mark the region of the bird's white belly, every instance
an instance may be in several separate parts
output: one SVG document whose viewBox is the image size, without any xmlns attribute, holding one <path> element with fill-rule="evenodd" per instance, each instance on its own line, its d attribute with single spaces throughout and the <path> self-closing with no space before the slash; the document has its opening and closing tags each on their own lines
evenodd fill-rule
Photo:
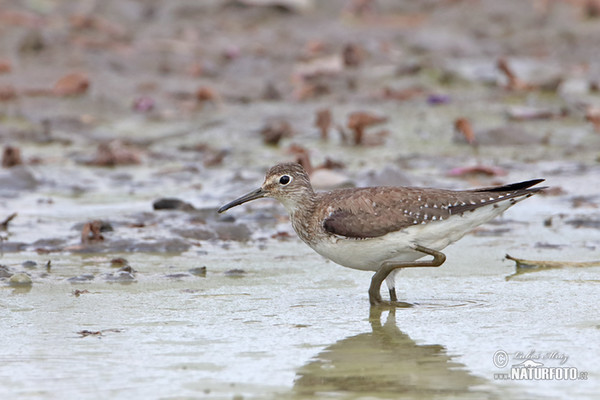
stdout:
<svg viewBox="0 0 600 400">
<path fill-rule="evenodd" d="M 356 239 L 333 236 L 328 237 L 324 240 L 309 244 L 316 252 L 340 265 L 350 268 L 362 270 L 378 270 L 384 261 L 393 261 L 406 262 L 414 261 L 427 255 L 412 249 L 411 244 L 418 244 L 433 250 L 440 251 L 450 244 L 458 240 L 475 227 L 493 218 L 510 206 L 499 203 L 497 207 L 485 206 L 462 215 L 453 216 L 446 220 L 440 221 L 433 221 L 426 224 L 415 225 L 396 232 L 392 232 L 380 237 L 363 239 Z"/>
</svg>

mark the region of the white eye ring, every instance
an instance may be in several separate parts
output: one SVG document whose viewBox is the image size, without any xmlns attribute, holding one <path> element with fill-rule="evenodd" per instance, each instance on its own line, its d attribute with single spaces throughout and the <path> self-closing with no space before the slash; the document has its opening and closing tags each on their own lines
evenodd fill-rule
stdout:
<svg viewBox="0 0 600 400">
<path fill-rule="evenodd" d="M 285 186 L 289 184 L 292 180 L 292 178 L 291 176 L 286 174 L 281 176 L 278 181 L 280 185 Z"/>
</svg>

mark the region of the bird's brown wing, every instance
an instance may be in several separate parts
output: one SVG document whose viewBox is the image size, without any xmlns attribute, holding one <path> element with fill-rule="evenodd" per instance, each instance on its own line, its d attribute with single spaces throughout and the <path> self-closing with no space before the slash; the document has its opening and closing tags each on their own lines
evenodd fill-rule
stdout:
<svg viewBox="0 0 600 400">
<path fill-rule="evenodd" d="M 323 194 L 323 204 L 331 204 L 327 209 L 321 210 L 324 229 L 329 233 L 350 238 L 370 238 L 377 237 L 412 226 L 446 219 L 454 215 L 459 215 L 486 205 L 535 193 L 543 188 L 526 189 L 542 181 L 536 180 L 504 186 L 463 191 L 458 191 L 404 187 L 380 187 L 340 190 Z"/>
</svg>

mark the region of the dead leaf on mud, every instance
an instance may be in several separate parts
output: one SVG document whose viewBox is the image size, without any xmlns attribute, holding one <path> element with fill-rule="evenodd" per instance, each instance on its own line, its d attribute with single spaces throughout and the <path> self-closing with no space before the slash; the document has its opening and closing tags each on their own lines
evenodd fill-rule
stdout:
<svg viewBox="0 0 600 400">
<path fill-rule="evenodd" d="M 283 119 L 275 119 L 277 120 L 268 121 L 265 125 L 261 130 L 260 133 L 263 139 L 263 142 L 268 145 L 277 146 L 282 138 L 290 138 L 293 134 L 293 130 L 290 123 Z"/>
<path fill-rule="evenodd" d="M 508 81 L 506 87 L 508 90 L 519 91 L 526 91 L 535 89 L 535 86 L 528 83 L 524 81 L 517 77 L 517 76 L 511 68 L 505 58 L 500 58 L 497 62 L 497 68 L 504 74 Z"/>
<path fill-rule="evenodd" d="M 383 90 L 381 96 L 383 99 L 390 100 L 405 101 L 425 94 L 425 90 L 420 87 L 411 87 L 403 89 L 397 89 L 387 86 Z"/>
<path fill-rule="evenodd" d="M 12 63 L 11 65 L 10 61 L 4 59 L 0 59 L 0 74 L 8 73 L 11 72 L 12 68 Z"/>
<path fill-rule="evenodd" d="M 118 333 L 122 331 L 119 329 L 106 329 L 104 330 L 94 331 L 86 330 L 82 330 L 77 332 L 77 334 L 81 335 L 81 337 L 94 336 L 102 336 L 104 333 L 109 332 L 114 332 Z"/>
<path fill-rule="evenodd" d="M 213 88 L 205 86 L 201 86 L 196 90 L 195 95 L 196 101 L 201 104 L 208 102 L 216 103 L 220 101 L 220 97 L 218 94 Z"/>
<path fill-rule="evenodd" d="M 86 164 L 88 165 L 112 167 L 119 165 L 132 165 L 141 164 L 140 152 L 126 146 L 121 140 L 114 140 L 107 143 L 101 143 L 98 147 L 96 155 L 94 159 Z"/>
<path fill-rule="evenodd" d="M 455 131 L 461 134 L 467 142 L 468 144 L 473 145 L 476 141 L 475 134 L 472 127 L 470 121 L 466 118 L 462 117 L 456 119 L 454 123 L 454 127 Z"/>
<path fill-rule="evenodd" d="M 24 162 L 22 162 L 20 149 L 16 147 L 8 145 L 4 147 L 2 158 L 2 168 L 9 168 L 18 165 L 20 165 Z"/>
<path fill-rule="evenodd" d="M 17 90 L 11 85 L 4 85 L 0 86 L 0 101 L 10 101 L 16 99 L 18 96 Z"/>
<path fill-rule="evenodd" d="M 588 106 L 586 110 L 585 115 L 586 120 L 592 123 L 594 127 L 594 129 L 596 133 L 600 133 L 600 107 L 596 106 Z"/>
<path fill-rule="evenodd" d="M 345 66 L 351 68 L 360 66 L 365 58 L 366 53 L 363 47 L 357 44 L 351 43 L 346 45 L 345 45 L 342 51 L 342 57 Z"/>
<path fill-rule="evenodd" d="M 600 260 L 595 261 L 581 262 L 561 261 L 529 260 L 516 258 L 506 254 L 505 258 L 516 262 L 516 272 L 506 277 L 507 281 L 519 275 L 526 273 L 534 272 L 552 269 L 573 268 L 580 268 L 600 266 Z"/>
<path fill-rule="evenodd" d="M 326 140 L 328 137 L 328 132 L 331 126 L 332 122 L 332 115 L 330 109 L 321 109 L 316 112 L 315 125 L 320 131 L 321 139 Z"/>
<path fill-rule="evenodd" d="M 364 138 L 364 132 L 366 128 L 372 126 L 381 124 L 387 121 L 387 117 L 368 112 L 363 111 L 353 112 L 348 117 L 347 127 L 353 132 L 354 136 L 354 144 L 357 145 L 366 144 Z"/>
<path fill-rule="evenodd" d="M 502 176 L 507 175 L 507 171 L 499 167 L 480 165 L 476 165 L 474 166 L 464 167 L 460 167 L 454 168 L 447 172 L 447 176 L 456 177 L 470 177 L 478 175 L 491 176 Z"/>
<path fill-rule="evenodd" d="M 84 244 L 96 243 L 104 240 L 101 230 L 103 222 L 99 220 L 95 220 L 90 222 L 85 223 L 82 229 L 81 236 L 81 243 Z"/>
<path fill-rule="evenodd" d="M 0 223 L 0 229 L 6 231 L 8 228 L 9 223 L 18 215 L 16 212 L 11 214 Z"/>
<path fill-rule="evenodd" d="M 84 94 L 88 89 L 90 85 L 90 81 L 88 77 L 85 73 L 79 72 L 74 72 L 66 75 L 60 78 L 54 85 L 52 91 L 54 95 L 59 96 L 71 96 Z"/>
</svg>

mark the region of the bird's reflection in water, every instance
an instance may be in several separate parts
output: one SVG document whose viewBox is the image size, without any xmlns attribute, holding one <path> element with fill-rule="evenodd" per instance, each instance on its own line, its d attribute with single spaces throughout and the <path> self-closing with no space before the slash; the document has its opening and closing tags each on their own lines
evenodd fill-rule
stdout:
<svg viewBox="0 0 600 400">
<path fill-rule="evenodd" d="M 444 345 L 419 345 L 397 327 L 395 319 L 395 310 L 391 309 L 384 324 L 381 323 L 381 309 L 372 308 L 370 316 L 372 331 L 343 339 L 326 348 L 312 361 L 298 370 L 294 385 L 294 394 L 302 398 L 316 398 L 327 395 L 335 397 L 345 394 L 350 397 L 399 398 L 468 398 L 495 397 L 478 385 L 486 384 L 486 380 L 470 374 L 464 365 L 455 361 L 447 354 Z"/>
</svg>

